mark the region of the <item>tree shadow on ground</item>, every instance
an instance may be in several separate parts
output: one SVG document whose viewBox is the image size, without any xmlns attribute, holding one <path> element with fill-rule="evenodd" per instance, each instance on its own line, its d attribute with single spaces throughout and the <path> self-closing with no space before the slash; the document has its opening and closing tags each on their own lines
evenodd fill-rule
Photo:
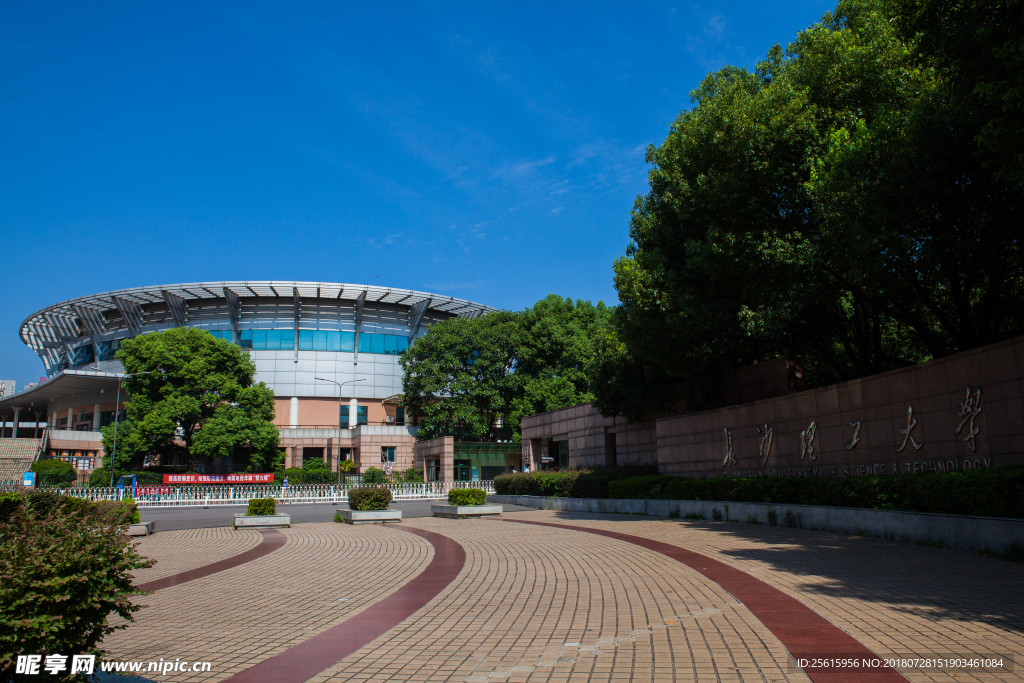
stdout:
<svg viewBox="0 0 1024 683">
<path fill-rule="evenodd" d="M 917 616 L 977 621 L 1018 632 L 1024 632 L 1024 564 L 954 550 L 841 533 L 730 522 L 670 519 L 632 515 L 556 512 L 559 522 L 570 523 L 575 520 L 639 521 L 644 520 L 672 526 L 703 530 L 759 545 L 742 548 L 729 548 L 729 542 L 719 551 L 724 559 L 759 562 L 772 570 L 802 577 L 800 591 L 830 598 L 847 598 L 885 604 L 892 609 Z M 689 547 L 681 538 L 677 544 L 700 553 L 700 548 Z M 748 573 L 756 577 L 760 572 L 755 570 Z M 670 534 L 662 540 L 673 542 Z"/>
</svg>

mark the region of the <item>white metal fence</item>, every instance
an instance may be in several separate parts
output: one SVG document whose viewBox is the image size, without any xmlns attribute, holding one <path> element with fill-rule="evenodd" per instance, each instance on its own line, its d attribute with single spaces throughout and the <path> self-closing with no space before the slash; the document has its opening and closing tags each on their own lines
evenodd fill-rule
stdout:
<svg viewBox="0 0 1024 683">
<path fill-rule="evenodd" d="M 359 485 L 304 485 L 290 486 L 287 492 L 278 484 L 261 484 L 257 485 L 203 485 L 170 487 L 169 493 L 149 493 L 137 495 L 136 502 L 139 507 L 158 507 L 246 505 L 251 498 L 274 498 L 278 504 L 328 503 L 348 502 L 348 491 Z M 491 496 L 495 493 L 493 481 L 482 481 L 432 482 L 426 483 L 378 484 L 391 490 L 394 501 L 446 499 L 449 489 L 482 488 Z M 104 487 L 49 489 L 55 492 L 92 501 L 107 500 L 118 500 L 132 492 L 129 486 L 123 489 Z"/>
</svg>

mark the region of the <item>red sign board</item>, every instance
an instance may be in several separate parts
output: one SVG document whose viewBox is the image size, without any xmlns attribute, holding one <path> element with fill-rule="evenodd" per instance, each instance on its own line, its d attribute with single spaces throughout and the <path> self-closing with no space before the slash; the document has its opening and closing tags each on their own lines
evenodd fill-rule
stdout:
<svg viewBox="0 0 1024 683">
<path fill-rule="evenodd" d="M 163 474 L 163 484 L 224 484 L 247 483 L 273 483 L 274 473 L 233 473 L 231 474 Z"/>
</svg>

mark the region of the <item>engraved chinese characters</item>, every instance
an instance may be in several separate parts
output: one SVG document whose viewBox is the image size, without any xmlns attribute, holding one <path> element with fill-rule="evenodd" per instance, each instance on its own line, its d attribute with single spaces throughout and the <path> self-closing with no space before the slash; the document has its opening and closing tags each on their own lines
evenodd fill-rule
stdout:
<svg viewBox="0 0 1024 683">
<path fill-rule="evenodd" d="M 759 455 L 761 458 L 761 466 L 765 467 L 769 455 L 775 429 L 767 424 L 765 424 L 763 434 L 761 428 L 756 428 L 759 436 Z"/>
<path fill-rule="evenodd" d="M 850 450 L 854 448 L 861 440 L 860 434 L 861 424 L 860 420 L 854 422 L 850 422 L 849 425 L 854 428 L 853 437 L 851 441 L 845 446 L 846 450 Z"/>
<path fill-rule="evenodd" d="M 911 432 L 917 424 L 917 420 L 913 416 L 913 410 L 912 406 L 908 406 L 907 411 L 907 420 L 906 427 L 900 429 L 899 431 L 904 437 L 902 444 L 897 448 L 897 452 L 902 452 L 906 447 L 908 442 L 913 446 L 914 450 L 920 450 L 923 444 L 917 443 L 911 434 Z"/>
<path fill-rule="evenodd" d="M 722 428 L 726 436 L 726 452 L 722 462 L 722 467 L 734 466 L 736 463 L 736 456 L 733 449 L 731 432 L 727 429 Z"/>
<path fill-rule="evenodd" d="M 816 422 L 812 421 L 806 429 L 800 432 L 800 459 L 804 459 L 805 454 L 809 460 L 815 460 L 818 458 L 814 454 L 814 441 L 816 430 Z"/>
<path fill-rule="evenodd" d="M 961 401 L 959 415 L 962 419 L 955 430 L 955 434 L 960 434 L 966 425 L 967 429 L 962 438 L 972 453 L 976 451 L 975 436 L 981 431 L 975 425 L 975 419 L 982 409 L 980 405 L 981 395 L 981 388 L 977 389 L 972 395 L 970 387 L 967 387 L 965 395 L 965 399 Z"/>
</svg>

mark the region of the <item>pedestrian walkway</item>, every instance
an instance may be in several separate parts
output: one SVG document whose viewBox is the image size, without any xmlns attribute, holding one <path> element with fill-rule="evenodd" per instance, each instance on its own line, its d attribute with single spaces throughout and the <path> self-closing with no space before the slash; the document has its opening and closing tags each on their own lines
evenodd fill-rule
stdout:
<svg viewBox="0 0 1024 683">
<path fill-rule="evenodd" d="M 994 654 L 1024 662 L 1024 565 L 948 550 L 832 533 L 754 525 L 626 516 L 531 511 L 506 513 L 503 520 L 412 519 L 398 527 L 303 524 L 283 530 L 285 545 L 251 561 L 139 598 L 148 607 L 136 613 L 136 623 L 107 637 L 103 644 L 113 658 L 144 660 L 179 657 L 214 662 L 212 673 L 169 675 L 165 680 L 221 681 L 267 661 L 263 668 L 287 662 L 291 649 L 330 629 L 337 636 L 364 611 L 379 623 L 389 609 L 383 600 L 423 573 L 436 554 L 431 541 L 407 530 L 419 529 L 453 540 L 465 551 L 464 566 L 436 580 L 437 596 L 410 615 L 398 614 L 392 628 L 309 679 L 315 681 L 448 681 L 482 683 L 513 681 L 776 681 L 873 680 L 867 672 L 831 679 L 819 670 L 809 676 L 794 666 L 781 640 L 754 614 L 764 606 L 744 603 L 699 570 L 637 543 L 567 528 L 512 523 L 518 520 L 614 532 L 668 544 L 724 564 L 736 580 L 756 579 L 797 601 L 880 657 L 947 658 Z M 255 548 L 262 538 L 254 531 L 201 530 L 162 532 L 142 541 L 141 551 L 159 562 L 138 574 L 139 583 L 188 570 Z M 900 666 L 899 671 L 911 681 L 1021 681 L 1023 672 Z"/>
</svg>

